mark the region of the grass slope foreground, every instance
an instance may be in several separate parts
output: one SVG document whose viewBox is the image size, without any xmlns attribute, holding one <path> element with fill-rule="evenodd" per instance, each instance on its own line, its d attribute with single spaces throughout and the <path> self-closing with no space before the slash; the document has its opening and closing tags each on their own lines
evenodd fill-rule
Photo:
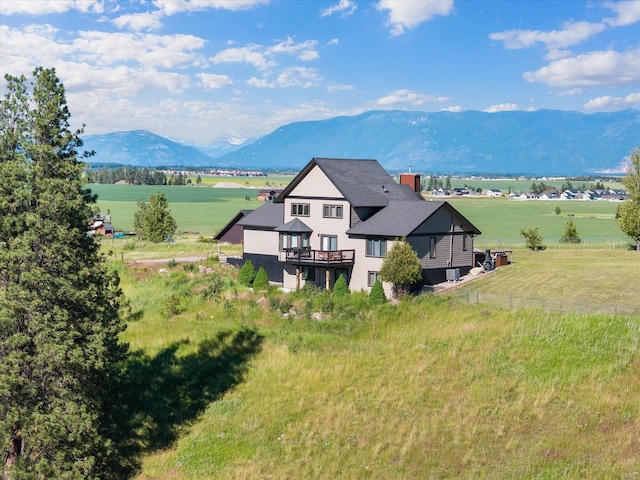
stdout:
<svg viewBox="0 0 640 480">
<path fill-rule="evenodd" d="M 188 264 L 117 264 L 131 311 L 129 325 L 123 336 L 140 360 L 131 370 L 143 372 L 148 382 L 138 382 L 135 397 L 143 399 L 138 415 L 146 415 L 141 439 L 144 451 L 139 479 L 324 478 L 328 479 L 395 478 L 636 478 L 640 471 L 640 381 L 640 319 L 598 315 L 552 314 L 537 310 L 504 310 L 482 305 L 469 306 L 446 296 L 425 295 L 373 306 L 366 295 L 353 291 L 345 301 L 314 289 L 286 295 L 276 292 L 255 292 L 236 283 L 237 271 L 208 259 L 201 268 Z"/>
</svg>

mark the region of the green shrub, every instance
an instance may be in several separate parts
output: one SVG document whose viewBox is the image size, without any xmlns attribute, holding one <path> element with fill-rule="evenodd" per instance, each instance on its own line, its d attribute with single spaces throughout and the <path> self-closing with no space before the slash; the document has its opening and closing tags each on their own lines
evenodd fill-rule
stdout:
<svg viewBox="0 0 640 480">
<path fill-rule="evenodd" d="M 377 279 L 371 290 L 369 297 L 369 303 L 373 305 L 381 304 L 386 302 L 387 300 L 382 283 Z"/>
<path fill-rule="evenodd" d="M 238 283 L 244 286 L 248 287 L 252 285 L 255 277 L 256 273 L 255 267 L 253 263 L 249 258 L 244 263 L 240 270 L 238 277 Z"/>
<path fill-rule="evenodd" d="M 333 296 L 337 299 L 341 299 L 348 298 L 350 294 L 350 290 L 345 277 L 342 273 L 335 283 L 333 289 Z"/>
<path fill-rule="evenodd" d="M 578 234 L 577 229 L 575 225 L 570 218 L 566 225 L 565 230 L 563 234 L 560 238 L 560 243 L 567 243 L 578 244 L 582 242 Z"/>
<path fill-rule="evenodd" d="M 172 259 L 167 262 L 167 267 L 169 268 L 173 268 L 177 266 L 177 263 L 175 259 Z"/>
<path fill-rule="evenodd" d="M 534 251 L 543 250 L 546 248 L 542 242 L 542 237 L 536 226 L 535 228 L 523 229 L 520 230 L 520 234 L 525 238 L 526 247 Z"/>
<path fill-rule="evenodd" d="M 180 297 L 176 294 L 172 294 L 166 299 L 164 306 L 164 315 L 169 318 L 176 315 L 181 312 L 180 305 Z"/>
<path fill-rule="evenodd" d="M 196 267 L 197 266 L 193 263 L 185 263 L 187 264 L 183 264 L 183 267 L 184 271 L 192 272 L 195 271 Z"/>
<path fill-rule="evenodd" d="M 267 273 L 265 269 L 261 266 L 258 270 L 253 281 L 253 287 L 255 291 L 264 290 L 268 290 L 270 285 Z"/>
</svg>

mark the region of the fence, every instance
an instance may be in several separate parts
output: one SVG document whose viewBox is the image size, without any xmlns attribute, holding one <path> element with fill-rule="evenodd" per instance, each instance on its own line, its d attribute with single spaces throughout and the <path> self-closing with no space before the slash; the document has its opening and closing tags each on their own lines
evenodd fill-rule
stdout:
<svg viewBox="0 0 640 480">
<path fill-rule="evenodd" d="M 476 291 L 466 291 L 468 292 L 450 293 L 453 297 L 471 304 L 488 304 L 503 308 L 514 309 L 536 309 L 546 311 L 562 313 L 594 314 L 598 314 L 640 318 L 640 306 L 598 304 L 564 299 L 553 299 L 537 297 L 520 296 L 505 294 L 487 293 Z"/>
</svg>

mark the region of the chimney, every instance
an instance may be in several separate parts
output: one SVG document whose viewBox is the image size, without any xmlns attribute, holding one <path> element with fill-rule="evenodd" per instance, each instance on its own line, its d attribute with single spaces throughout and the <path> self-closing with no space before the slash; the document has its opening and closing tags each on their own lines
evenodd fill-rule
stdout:
<svg viewBox="0 0 640 480">
<path fill-rule="evenodd" d="M 400 184 L 404 184 L 409 186 L 412 190 L 419 194 L 421 192 L 420 179 L 420 175 L 412 173 L 404 173 L 400 175 Z"/>
</svg>

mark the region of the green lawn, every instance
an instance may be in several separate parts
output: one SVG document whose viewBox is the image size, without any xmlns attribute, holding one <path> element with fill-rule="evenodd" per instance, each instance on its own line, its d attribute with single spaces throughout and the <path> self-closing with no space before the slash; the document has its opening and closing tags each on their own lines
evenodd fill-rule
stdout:
<svg viewBox="0 0 640 480">
<path fill-rule="evenodd" d="M 448 296 L 425 295 L 392 305 L 368 307 L 364 296 L 355 293 L 349 303 L 333 303 L 329 297 L 253 293 L 231 283 L 216 296 L 204 296 L 216 278 L 234 277 L 237 272 L 209 262 L 215 272 L 206 276 L 177 265 L 117 266 L 133 314 L 123 337 L 137 353 L 129 368 L 139 380 L 130 400 L 145 425 L 140 434 L 143 454 L 139 480 L 282 478 L 360 479 L 365 478 L 476 478 L 481 479 L 634 478 L 639 471 L 640 389 L 639 319 L 595 315 L 551 314 L 535 310 L 504 310 L 487 305 L 467 305 Z M 628 252 L 612 251 L 610 266 L 630 272 Z M 166 304 L 174 294 L 180 297 L 178 313 L 167 315 Z M 543 258 L 517 254 L 516 261 L 532 266 Z M 290 298 L 295 313 L 283 317 L 281 302 Z M 511 282 L 523 281 L 527 274 L 514 268 Z M 589 266 L 574 261 L 566 266 L 587 273 Z M 310 313 L 323 311 L 317 320 Z M 591 281 L 594 293 L 600 287 Z M 567 257 L 553 257 L 560 263 Z"/>
</svg>

